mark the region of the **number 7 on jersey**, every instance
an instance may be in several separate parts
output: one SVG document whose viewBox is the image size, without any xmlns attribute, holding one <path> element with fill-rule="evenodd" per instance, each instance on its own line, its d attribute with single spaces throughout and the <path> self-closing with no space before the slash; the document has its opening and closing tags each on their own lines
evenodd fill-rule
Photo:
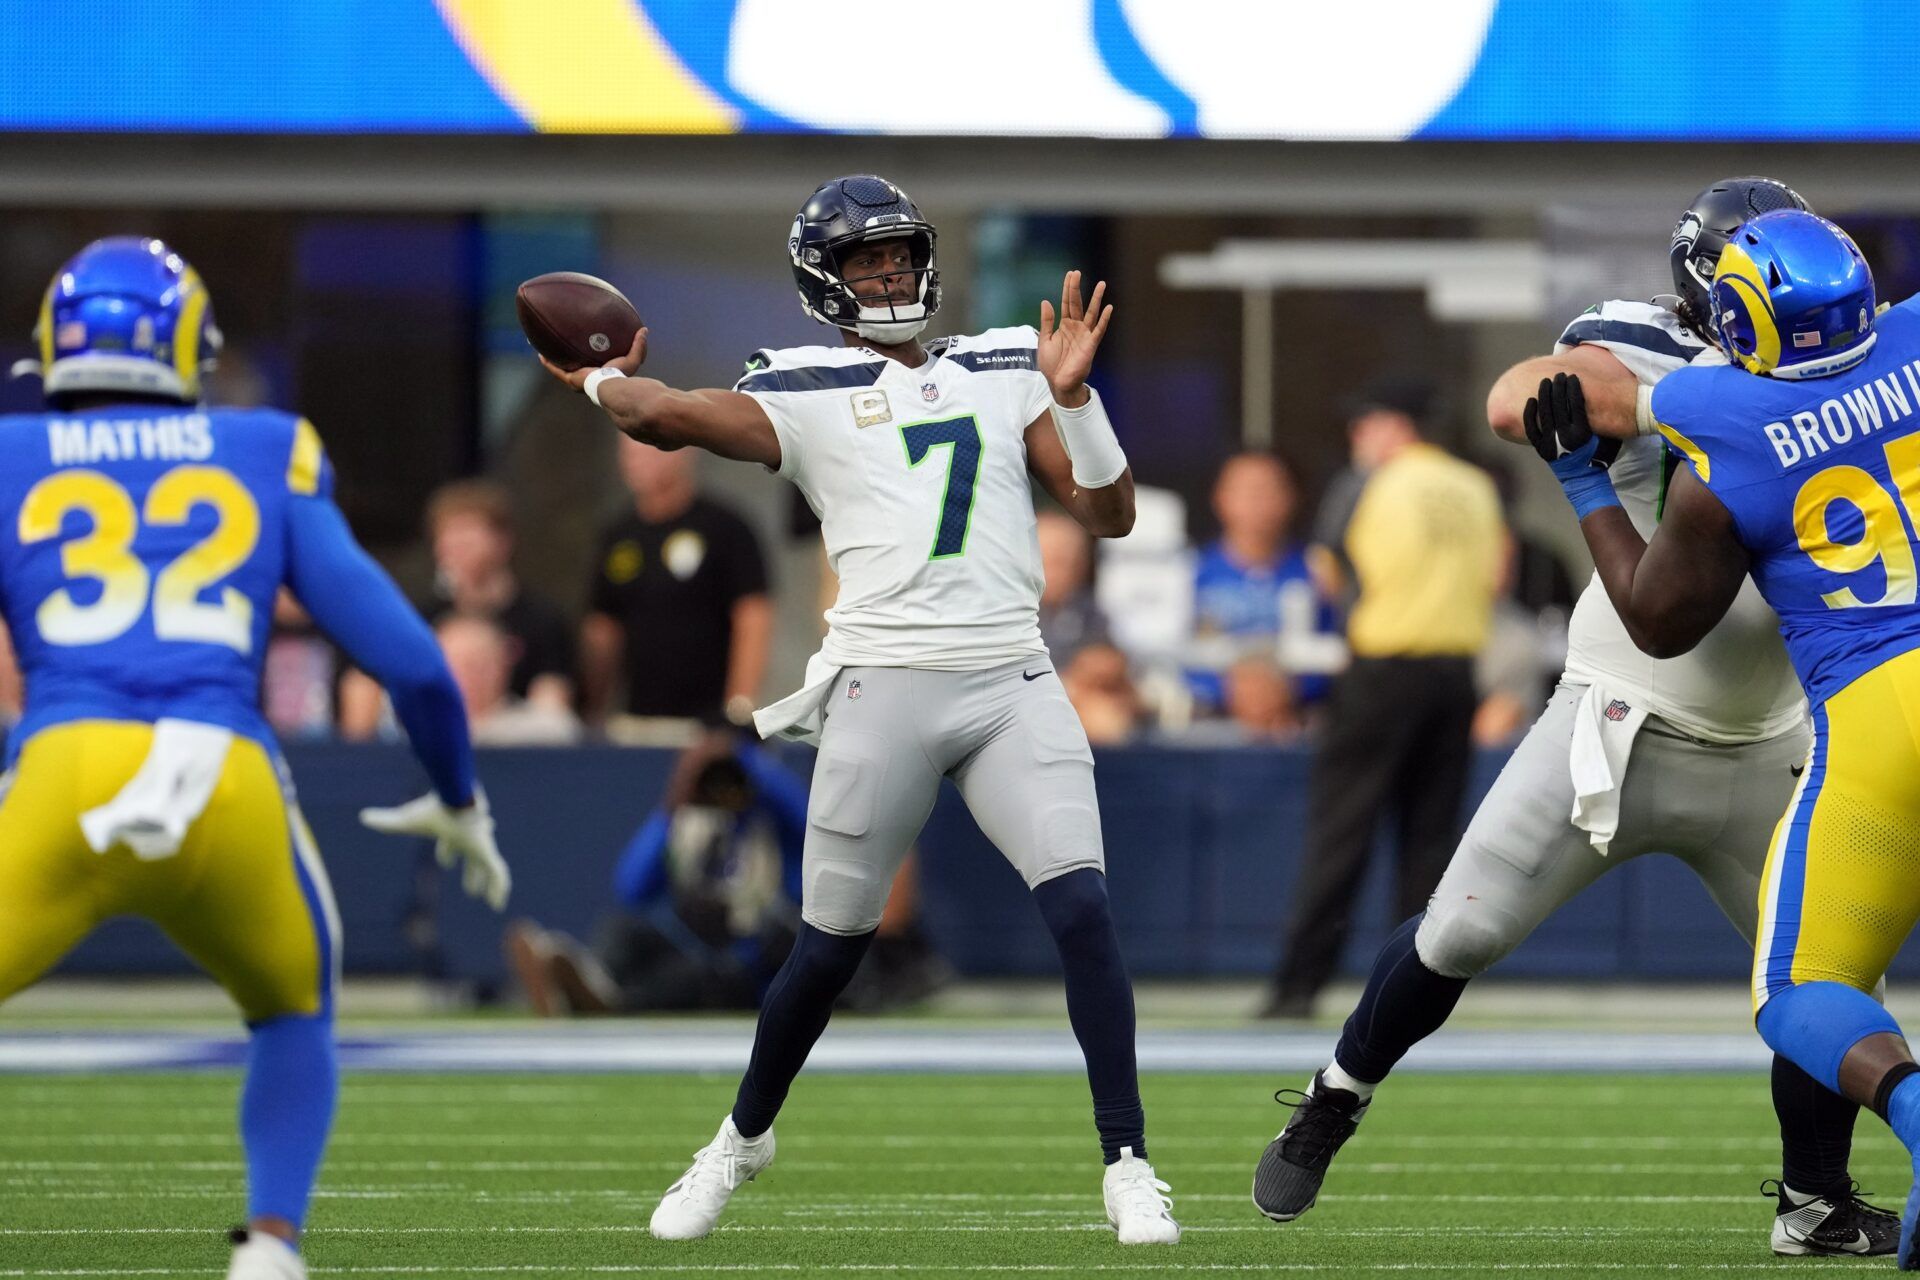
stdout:
<svg viewBox="0 0 1920 1280">
<path fill-rule="evenodd" d="M 976 419 L 970 415 L 943 421 L 908 424 L 900 428 L 909 468 L 918 467 L 935 448 L 949 448 L 948 473 L 935 541 L 928 559 L 932 560 L 959 557 L 965 550 L 982 451 L 982 444 Z"/>
</svg>

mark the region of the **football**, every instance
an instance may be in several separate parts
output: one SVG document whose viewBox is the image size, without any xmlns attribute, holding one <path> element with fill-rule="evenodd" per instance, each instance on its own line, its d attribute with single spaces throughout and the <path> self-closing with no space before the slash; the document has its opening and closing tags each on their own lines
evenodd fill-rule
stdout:
<svg viewBox="0 0 1920 1280">
<path fill-rule="evenodd" d="M 516 310 L 520 325 L 531 346 L 564 371 L 599 366 L 627 352 L 642 322 L 631 302 L 614 286 L 591 275 L 575 272 L 550 272 L 522 282 L 516 293 Z"/>
</svg>

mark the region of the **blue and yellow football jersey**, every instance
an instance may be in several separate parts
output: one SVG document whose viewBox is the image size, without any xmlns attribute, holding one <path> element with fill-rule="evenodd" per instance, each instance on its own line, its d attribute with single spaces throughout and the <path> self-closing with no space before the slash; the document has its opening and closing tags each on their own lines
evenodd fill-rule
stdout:
<svg viewBox="0 0 1920 1280">
<path fill-rule="evenodd" d="M 318 854 L 300 816 L 259 704 L 260 676 L 276 593 L 284 583 L 357 664 L 383 682 L 441 799 L 457 808 L 474 798 L 473 760 L 458 690 L 426 625 L 355 541 L 330 496 L 332 473 L 313 426 L 288 413 L 118 405 L 85 412 L 0 416 L 0 602 L 25 678 L 26 712 L 8 741 L 14 775 L 0 809 L 0 1001 L 33 981 L 106 917 L 127 913 L 151 918 L 233 994 L 250 1020 L 329 1012 L 340 934 Z M 209 793 L 174 851 L 152 853 L 82 835 L 87 817 L 120 802 L 159 752 L 164 722 L 189 721 L 234 732 Z"/>
<path fill-rule="evenodd" d="M 1836 982 L 1871 992 L 1920 915 L 1920 887 L 1911 870 L 1920 860 L 1920 741 L 1912 714 L 1920 705 L 1920 578 L 1915 569 L 1920 526 L 1920 301 L 1911 300 L 1879 316 L 1877 344 L 1864 362 L 1838 375 L 1798 381 L 1757 376 L 1729 366 L 1683 368 L 1656 386 L 1651 407 L 1662 433 L 1732 516 L 1756 584 L 1780 618 L 1789 653 L 1811 701 L 1814 740 L 1796 790 L 1775 831 L 1760 889 L 1753 985 L 1755 1008 L 1797 983 Z"/>
<path fill-rule="evenodd" d="M 13 749 L 44 727 L 79 719 L 151 721 L 170 716 L 214 724 L 264 742 L 271 739 L 258 705 L 260 674 L 276 593 L 287 574 L 289 506 L 305 499 L 327 500 L 332 478 L 318 435 L 305 420 L 274 410 L 192 410 L 130 405 L 76 414 L 51 413 L 0 417 L 0 510 L 14 517 L 0 525 L 0 600 L 25 678 L 27 706 Z"/>
<path fill-rule="evenodd" d="M 1817 705 L 1883 662 L 1920 647 L 1920 577 L 1915 568 L 1920 529 L 1920 299 L 1911 299 L 1879 316 L 1877 345 L 1864 362 L 1838 375 L 1799 381 L 1760 377 L 1730 366 L 1690 366 L 1667 377 L 1654 389 L 1652 409 L 1661 432 L 1728 511 L 1752 560 L 1752 578 L 1780 619 L 1788 651 L 1810 699 Z"/>
</svg>

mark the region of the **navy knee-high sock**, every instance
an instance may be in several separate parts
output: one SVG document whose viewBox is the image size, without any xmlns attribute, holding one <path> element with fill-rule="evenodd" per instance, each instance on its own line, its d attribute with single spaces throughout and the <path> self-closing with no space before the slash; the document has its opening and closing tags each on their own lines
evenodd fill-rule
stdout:
<svg viewBox="0 0 1920 1280">
<path fill-rule="evenodd" d="M 1842 1197 L 1852 1193 L 1849 1165 L 1853 1129 L 1861 1106 L 1823 1086 L 1784 1056 L 1776 1054 L 1773 1061 L 1772 1096 L 1781 1131 L 1783 1154 L 1782 1181 L 1797 1192 Z"/>
<path fill-rule="evenodd" d="M 803 922 L 791 952 L 770 985 L 762 1005 L 749 1064 L 740 1084 L 731 1116 L 738 1131 L 748 1139 L 770 1129 L 793 1081 L 828 1023 L 833 1004 L 853 976 L 875 933 L 851 936 L 831 935 Z"/>
<path fill-rule="evenodd" d="M 1106 1163 L 1118 1161 L 1122 1147 L 1129 1147 L 1137 1158 L 1146 1158 L 1144 1113 L 1138 1087 L 1135 1048 L 1135 1013 L 1131 986 L 1114 930 L 1103 872 L 1087 867 L 1036 885 L 1033 896 L 1056 943 L 1062 962 L 1070 1023 L 1085 1057 L 1097 1126 Z"/>
<path fill-rule="evenodd" d="M 1357 1079 L 1371 1083 L 1382 1081 L 1411 1047 L 1444 1025 L 1467 984 L 1466 980 L 1436 974 L 1419 959 L 1414 941 L 1423 916 L 1415 916 L 1401 925 L 1380 950 L 1360 1001 L 1344 1026 L 1334 1057 L 1340 1068 Z"/>
</svg>

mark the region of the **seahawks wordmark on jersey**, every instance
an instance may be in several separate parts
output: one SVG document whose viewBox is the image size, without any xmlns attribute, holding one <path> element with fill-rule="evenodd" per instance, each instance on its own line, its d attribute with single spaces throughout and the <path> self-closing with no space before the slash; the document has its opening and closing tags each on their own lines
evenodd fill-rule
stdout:
<svg viewBox="0 0 1920 1280">
<path fill-rule="evenodd" d="M 1037 334 L 1028 326 L 934 341 L 926 364 L 915 370 L 862 347 L 815 346 L 756 352 L 736 387 L 763 405 L 782 447 L 778 474 L 794 482 L 820 517 L 829 561 L 839 580 L 839 597 L 826 615 L 829 632 L 800 692 L 755 715 L 760 732 L 817 741 L 820 705 L 837 670 L 850 667 L 915 667 L 951 671 L 983 670 L 1045 653 L 1037 615 L 1042 579 L 1024 433 L 1051 406 L 1051 389 L 1036 367 Z"/>
<path fill-rule="evenodd" d="M 1688 655 L 1658 660 L 1643 654 L 1631 640 L 1596 574 L 1579 599 L 1570 622 L 1566 678 L 1577 683 L 1605 686 L 1611 695 L 1632 700 L 1689 735 L 1716 742 L 1754 741 L 1786 732 L 1804 717 L 1804 696 L 1786 656 L 1777 618 L 1748 579 L 1725 617 Z M 1723 357 L 1667 308 L 1653 304 L 1611 299 L 1573 319 L 1554 346 L 1557 354 L 1577 345 L 1593 345 L 1611 352 L 1645 387 L 1692 363 L 1723 362 Z M 1643 537 L 1652 537 L 1664 484 L 1665 445 L 1655 436 L 1626 441 L 1610 473 L 1621 504 Z"/>
</svg>

